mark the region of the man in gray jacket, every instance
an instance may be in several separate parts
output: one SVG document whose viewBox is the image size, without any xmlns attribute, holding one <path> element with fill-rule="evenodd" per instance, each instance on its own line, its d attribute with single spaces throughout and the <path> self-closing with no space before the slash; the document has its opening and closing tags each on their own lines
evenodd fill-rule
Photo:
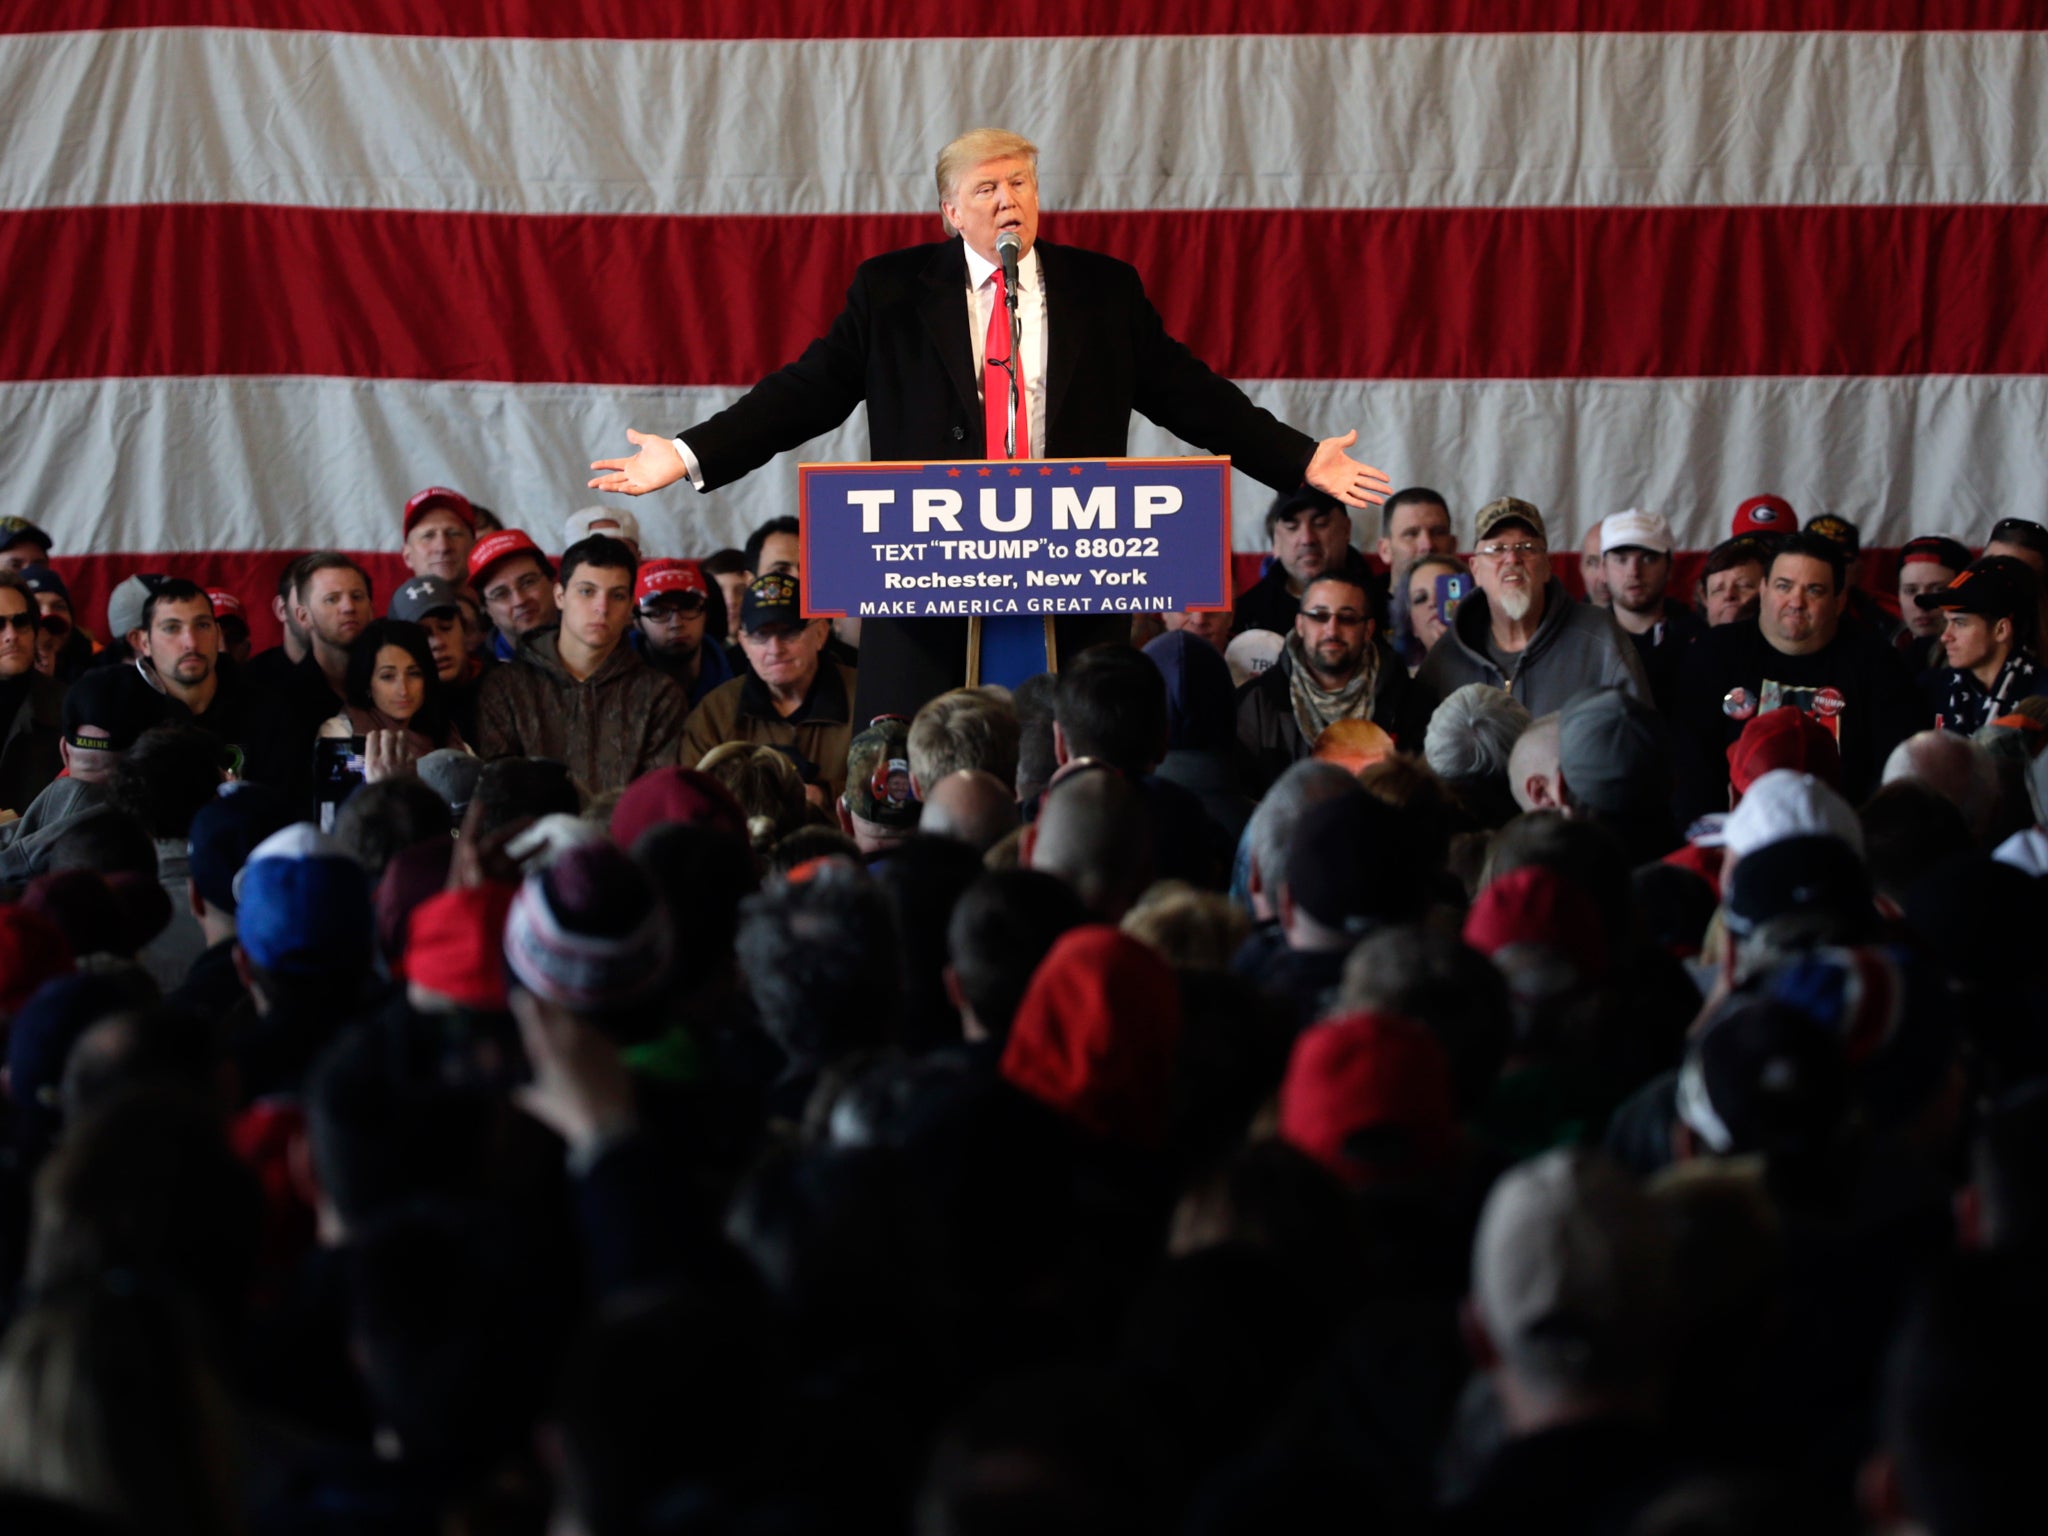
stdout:
<svg viewBox="0 0 2048 1536">
<path fill-rule="evenodd" d="M 1425 659 L 1415 680 L 1428 708 L 1468 683 L 1481 682 L 1506 689 L 1536 716 L 1559 710 L 1582 690 L 1617 685 L 1648 705 L 1651 695 L 1635 648 L 1607 612 L 1573 599 L 1551 572 L 1544 521 L 1536 506 L 1515 498 L 1500 498 L 1478 512 L 1472 565 L 1479 592 L 1461 602 L 1448 628 Z"/>
</svg>

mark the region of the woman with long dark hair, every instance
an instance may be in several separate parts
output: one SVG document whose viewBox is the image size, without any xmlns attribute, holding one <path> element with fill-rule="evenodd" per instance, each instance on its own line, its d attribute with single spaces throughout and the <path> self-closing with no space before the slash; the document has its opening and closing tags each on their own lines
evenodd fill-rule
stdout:
<svg viewBox="0 0 2048 1536">
<path fill-rule="evenodd" d="M 320 727 L 320 737 L 367 737 L 378 731 L 401 731 L 416 757 L 445 746 L 468 750 L 450 718 L 449 707 L 425 629 L 414 622 L 385 619 L 371 622 L 350 645 L 344 683 L 345 707 Z"/>
</svg>

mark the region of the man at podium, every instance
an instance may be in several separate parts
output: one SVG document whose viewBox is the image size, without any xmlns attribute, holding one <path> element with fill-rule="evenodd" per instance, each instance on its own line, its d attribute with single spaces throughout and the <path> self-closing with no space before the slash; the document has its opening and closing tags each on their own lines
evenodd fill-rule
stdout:
<svg viewBox="0 0 2048 1536">
<path fill-rule="evenodd" d="M 1014 132 L 978 128 L 949 143 L 937 157 L 936 182 L 942 216 L 952 238 L 871 258 L 856 270 L 844 309 L 824 336 L 725 410 L 671 437 L 628 430 L 635 455 L 593 462 L 592 489 L 639 495 L 687 478 L 701 491 L 715 490 L 835 426 L 864 402 L 873 459 L 919 462 L 1014 457 L 1086 458 L 1123 456 L 1134 411 L 1280 491 L 1311 484 L 1355 508 L 1379 504 L 1391 486 L 1385 474 L 1348 456 L 1356 431 L 1318 441 L 1276 419 L 1168 334 L 1132 266 L 1108 256 L 1038 240 L 1037 148 Z M 856 716 L 913 712 L 920 703 L 964 680 L 967 619 L 868 620 L 864 626 Z M 1045 667 L 1040 619 L 983 621 L 1025 627 L 1018 635 L 985 635 L 983 680 L 1011 684 Z M 1059 620 L 1057 649 L 1066 655 L 1127 632 L 1127 615 Z M 1014 250 L 1017 290 L 1013 330 L 1001 248 Z"/>
</svg>

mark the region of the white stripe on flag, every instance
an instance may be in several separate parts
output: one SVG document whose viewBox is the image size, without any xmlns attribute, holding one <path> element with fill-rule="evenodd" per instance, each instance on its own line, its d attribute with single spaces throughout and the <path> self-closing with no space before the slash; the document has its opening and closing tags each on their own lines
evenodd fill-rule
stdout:
<svg viewBox="0 0 2048 1536">
<path fill-rule="evenodd" d="M 202 28 L 6 35 L 0 51 L 0 208 L 213 201 L 464 212 L 829 215 L 933 208 L 929 166 L 938 146 L 972 122 L 1006 121 L 1042 143 L 1047 207 L 1106 210 L 1325 207 L 1615 206 L 2048 202 L 2048 33 L 1763 33 L 1156 37 L 683 43 L 448 39 Z"/>
<path fill-rule="evenodd" d="M 1666 510 L 1684 547 L 1717 543 L 1738 500 L 1764 489 L 1786 495 L 1802 512 L 1837 511 L 1859 522 L 1867 544 L 1896 544 L 1915 532 L 1950 531 L 1973 542 L 1996 516 L 2034 504 L 2048 478 L 2048 377 L 1945 376 L 1889 378 L 1355 382 L 1258 381 L 1248 386 L 1253 398 L 1313 433 L 1361 429 L 1360 453 L 1404 483 L 1429 482 L 1450 497 L 1464 542 L 1472 509 L 1497 494 L 1520 494 L 1546 511 L 1556 548 L 1568 548 L 1596 518 L 1631 505 Z M 423 484 L 453 484 L 553 546 L 565 514 L 600 498 L 583 488 L 588 460 L 626 451 L 624 427 L 660 428 L 699 418 L 734 397 L 733 389 L 637 390 L 304 378 L 215 378 L 0 384 L 0 478 L 10 510 L 61 509 L 66 554 L 308 547 L 395 548 L 403 498 Z M 678 488 L 634 503 L 652 554 L 693 554 L 740 542 L 762 519 L 795 511 L 798 462 L 866 458 L 866 430 L 860 418 L 709 498 Z M 1236 547 L 1259 550 L 1269 491 L 1240 475 L 1234 486 Z M 1133 455 L 1183 453 L 1191 449 L 1142 422 L 1130 445 Z M 1369 545 L 1377 522 L 1365 518 L 1358 539 Z"/>
</svg>

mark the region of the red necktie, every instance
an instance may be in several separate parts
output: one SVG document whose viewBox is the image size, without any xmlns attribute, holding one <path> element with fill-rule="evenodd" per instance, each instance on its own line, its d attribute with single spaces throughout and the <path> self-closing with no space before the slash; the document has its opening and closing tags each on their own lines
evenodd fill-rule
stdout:
<svg viewBox="0 0 2048 1536">
<path fill-rule="evenodd" d="M 994 295 L 984 347 L 984 402 L 986 458 L 1029 458 L 1028 399 L 1021 374 L 1017 377 L 1017 413 L 1014 455 L 1004 452 L 1009 416 L 1012 331 L 1007 301 L 1007 289 L 1003 271 L 999 266 L 994 273 Z"/>
</svg>

